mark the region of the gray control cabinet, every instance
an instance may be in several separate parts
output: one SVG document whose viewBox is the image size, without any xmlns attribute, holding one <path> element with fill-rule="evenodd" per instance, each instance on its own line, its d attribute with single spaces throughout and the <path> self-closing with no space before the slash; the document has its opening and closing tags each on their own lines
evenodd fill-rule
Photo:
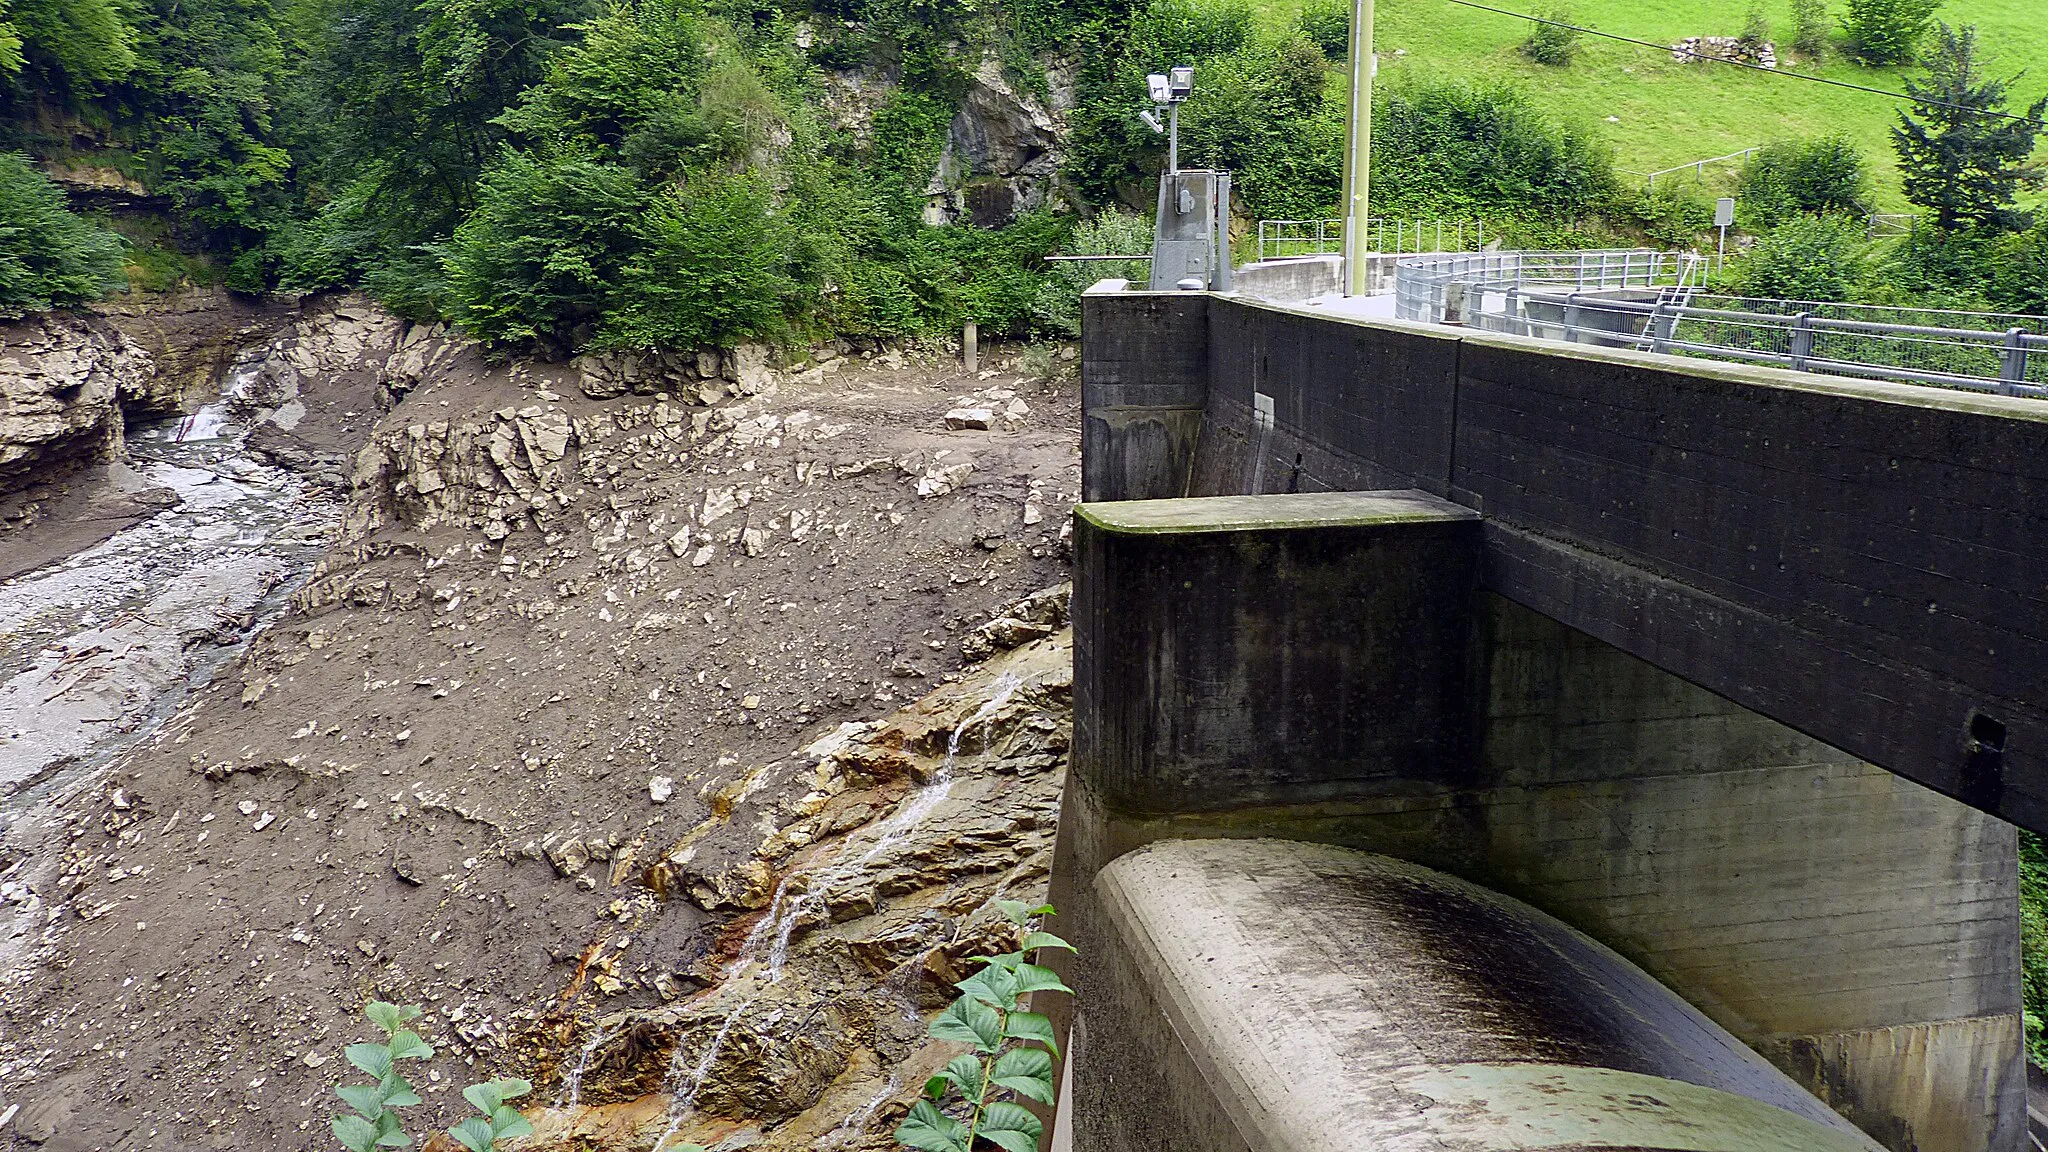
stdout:
<svg viewBox="0 0 2048 1152">
<path fill-rule="evenodd" d="M 1183 280 L 1198 280 L 1205 289 L 1225 290 L 1229 287 L 1228 214 L 1230 174 L 1203 170 L 1185 170 L 1161 176 L 1149 288 L 1155 291 L 1173 291 Z"/>
</svg>

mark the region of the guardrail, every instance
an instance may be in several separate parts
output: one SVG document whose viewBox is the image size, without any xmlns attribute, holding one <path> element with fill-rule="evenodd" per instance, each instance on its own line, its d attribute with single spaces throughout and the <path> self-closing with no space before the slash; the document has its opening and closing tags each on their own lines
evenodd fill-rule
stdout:
<svg viewBox="0 0 2048 1152">
<path fill-rule="evenodd" d="M 1694 172 L 1696 179 L 1704 180 L 1704 167 L 1713 164 L 1718 164 L 1736 160 L 1745 160 L 1760 150 L 1758 146 L 1731 153 L 1690 162 L 1669 168 L 1643 174 L 1646 182 L 1646 188 L 1653 189 L 1658 178 L 1689 170 Z"/>
<path fill-rule="evenodd" d="M 1483 287 L 1505 294 L 1522 284 L 1567 285 L 1574 291 L 1632 288 L 1686 287 L 1703 284 L 1712 264 L 1710 257 L 1645 249 L 1538 252 L 1506 252 L 1430 255 L 1399 261 L 1395 276 L 1396 316 L 1403 319 L 1438 322 L 1444 321 L 1452 284 Z"/>
<path fill-rule="evenodd" d="M 1455 323 L 1513 335 L 1785 367 L 1803 371 L 2048 398 L 2048 317 L 1761 299 L 1708 295 L 1702 287 L 1707 257 L 1634 250 L 1582 253 L 1501 253 L 1480 257 L 1442 256 L 1403 261 L 1396 272 L 1397 315 L 1405 319 Z"/>
<path fill-rule="evenodd" d="M 1484 221 L 1373 219 L 1366 223 L 1367 252 L 1389 254 L 1482 250 L 1486 243 Z M 1258 260 L 1342 252 L 1345 221 L 1333 220 L 1259 220 Z"/>
</svg>

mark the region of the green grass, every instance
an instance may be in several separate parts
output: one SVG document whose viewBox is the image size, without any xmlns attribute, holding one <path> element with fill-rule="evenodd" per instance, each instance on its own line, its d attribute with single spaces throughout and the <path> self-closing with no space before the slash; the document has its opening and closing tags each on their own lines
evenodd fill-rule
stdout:
<svg viewBox="0 0 2048 1152">
<path fill-rule="evenodd" d="M 1679 64 L 1664 52 L 1586 36 L 1577 61 L 1565 69 L 1536 65 L 1515 51 L 1531 27 L 1528 22 L 1435 0 L 1378 0 L 1375 24 L 1381 84 L 1411 77 L 1511 78 L 1538 94 L 1559 118 L 1579 124 L 1613 147 L 1618 168 L 1640 174 L 1779 140 L 1843 131 L 1861 145 L 1874 166 L 1881 210 L 1904 211 L 1888 131 L 1903 101 L 1710 63 Z M 1748 0 L 1566 0 L 1579 24 L 1660 44 L 1695 35 L 1736 35 L 1743 26 Z M 2041 0 L 1950 0 L 1936 15 L 1952 24 L 1975 24 L 1999 76 L 2048 63 L 2048 5 Z M 1790 58 L 1790 0 L 1767 0 L 1765 8 L 1781 51 L 1781 69 L 1897 91 L 1905 69 L 1864 67 L 1844 57 L 1839 47 L 1818 64 Z M 1263 24 L 1275 29 L 1291 23 L 1300 0 L 1256 0 Z M 2048 65 L 2036 67 L 2017 84 L 2013 111 L 2048 91 Z M 1527 13 L 1539 6 L 1535 0 L 1486 0 L 1494 6 Z M 1732 164 L 1711 184 L 1724 189 L 1732 181 Z M 1844 3 L 1832 0 L 1830 7 L 1838 18 Z"/>
</svg>

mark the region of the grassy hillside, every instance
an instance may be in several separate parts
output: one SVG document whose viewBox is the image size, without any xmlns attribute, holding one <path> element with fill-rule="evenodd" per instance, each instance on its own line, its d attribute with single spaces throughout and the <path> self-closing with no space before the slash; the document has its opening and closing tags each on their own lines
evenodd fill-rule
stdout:
<svg viewBox="0 0 2048 1152">
<path fill-rule="evenodd" d="M 1514 49 L 1528 35 L 1529 23 L 1436 0 L 1378 0 L 1376 22 L 1382 82 L 1405 74 L 1504 77 L 1529 85 L 1559 115 L 1583 124 L 1612 146 L 1620 168 L 1640 173 L 1783 139 L 1844 130 L 1862 145 L 1878 170 L 1881 206 L 1903 211 L 1887 131 L 1900 101 L 1713 64 L 1676 63 L 1668 53 L 1586 37 L 1577 63 L 1562 69 L 1536 65 Z M 2017 96 L 2028 101 L 2048 91 L 2048 8 L 2041 0 L 1948 0 L 1938 19 L 1978 25 L 1998 75 L 2035 66 L 2017 87 Z M 1579 24 L 1664 44 L 1694 35 L 1735 35 L 1742 29 L 1748 0 L 1566 0 Z M 1790 0 L 1765 0 L 1785 69 L 1898 91 L 1901 69 L 1865 68 L 1834 52 L 1819 63 L 1789 58 Z M 1261 15 L 1272 26 L 1291 22 L 1299 0 L 1265 0 Z M 1487 0 L 1496 7 L 1526 12 L 1541 6 L 1535 0 Z M 1838 15 L 1844 3 L 1831 0 Z"/>
</svg>

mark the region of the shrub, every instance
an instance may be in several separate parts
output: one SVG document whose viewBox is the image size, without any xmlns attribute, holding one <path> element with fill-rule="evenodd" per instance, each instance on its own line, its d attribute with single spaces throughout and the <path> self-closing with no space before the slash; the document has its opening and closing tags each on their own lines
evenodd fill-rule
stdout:
<svg viewBox="0 0 2048 1152">
<path fill-rule="evenodd" d="M 1342 0 L 1308 0 L 1297 18 L 1297 24 L 1304 38 L 1320 47 L 1330 59 L 1344 59 L 1348 55 L 1352 5 Z"/>
<path fill-rule="evenodd" d="M 1792 0 L 1793 37 L 1792 44 L 1796 51 L 1807 58 L 1816 60 L 1825 54 L 1829 39 L 1829 14 L 1825 0 Z"/>
<path fill-rule="evenodd" d="M 756 176 L 708 177 L 686 190 L 679 187 L 656 198 L 639 233 L 645 246 L 627 262 L 618 287 L 619 306 L 606 314 L 596 343 L 604 346 L 691 347 L 734 344 L 777 334 L 785 327 L 785 302 L 796 287 L 787 274 L 788 255 L 783 222 L 772 213 L 768 193 Z"/>
<path fill-rule="evenodd" d="M 1762 147 L 1744 166 L 1739 177 L 1738 198 L 1746 220 L 1754 227 L 1769 227 L 1802 213 L 1866 214 L 1870 209 L 1871 179 L 1861 150 L 1845 136 L 1834 135 L 1803 142 L 1776 142 Z"/>
<path fill-rule="evenodd" d="M 1148 279 L 1149 267 L 1142 261 L 1125 262 L 1058 262 L 1047 276 L 1032 305 L 1032 325 L 1042 332 L 1072 337 L 1080 334 L 1080 295 L 1090 286 L 1101 279 L 1120 278 L 1143 284 Z M 1076 227 L 1069 242 L 1067 255 L 1124 255 L 1150 252 L 1152 241 L 1152 223 L 1139 216 L 1110 209 Z"/>
<path fill-rule="evenodd" d="M 1862 59 L 1875 64 L 1897 64 L 1913 59 L 1918 43 L 1930 28 L 1934 12 L 1940 7 L 1941 0 L 1847 0 L 1847 14 L 1843 20 L 1849 46 Z"/>
<path fill-rule="evenodd" d="M 2048 223 L 2039 223 L 2025 232 L 2002 237 L 1995 247 L 1992 272 L 1986 292 L 1991 303 L 2000 310 L 2035 315 L 2048 315 Z M 2039 991 L 2048 996 L 2048 984 L 2043 984 Z M 2043 958 L 2038 964 L 2048 966 L 2048 958 Z"/>
<path fill-rule="evenodd" d="M 1741 295 L 1790 300 L 1837 301 L 1854 299 L 1864 268 L 1863 233 L 1858 221 L 1839 216 L 1797 216 L 1771 229 L 1748 255 L 1735 264 L 1731 272 L 1732 285 Z"/>
<path fill-rule="evenodd" d="M 1571 64 L 1577 54 L 1581 34 L 1576 28 L 1566 26 L 1576 23 L 1572 10 L 1561 6 L 1552 6 L 1538 10 L 1537 15 L 1550 23 L 1536 23 L 1520 49 L 1524 55 L 1540 64 L 1563 67 Z"/>
<path fill-rule="evenodd" d="M 122 269 L 125 244 L 119 237 L 68 210 L 63 192 L 19 153 L 0 153 L 0 316 L 11 316 L 96 300 L 126 284 Z"/>
<path fill-rule="evenodd" d="M 1552 120 L 1524 92 L 1510 85 L 1434 82 L 1388 89 L 1374 105 L 1373 201 L 1376 213 L 1383 215 L 1521 217 L 1554 221 L 1580 219 L 1604 205 L 1617 188 L 1610 159 L 1586 134 Z"/>
<path fill-rule="evenodd" d="M 1746 17 L 1744 26 L 1739 38 L 1740 42 L 1752 50 L 1759 48 L 1770 40 L 1771 32 L 1771 25 L 1760 0 L 1753 0 Z"/>
<path fill-rule="evenodd" d="M 1244 0 L 1154 0 L 1132 26 L 1129 44 L 1129 60 L 1141 71 L 1158 71 L 1172 66 L 1191 64 L 1203 58 L 1235 53 L 1252 43 L 1254 25 L 1252 9 Z"/>
<path fill-rule="evenodd" d="M 579 345 L 603 312 L 622 269 L 635 247 L 645 208 L 641 181 L 627 168 L 600 163 L 572 151 L 546 157 L 509 149 L 480 183 L 476 208 L 448 246 L 445 261 L 451 318 L 463 331 L 487 341 L 543 340 L 564 347 Z"/>
<path fill-rule="evenodd" d="M 1676 248 L 1690 247 L 1713 225 L 1714 207 L 1693 187 L 1682 186 L 1676 188 L 1667 186 L 1644 190 L 1628 205 L 1629 214 L 1636 220 L 1645 236 L 1661 245 Z"/>
</svg>

